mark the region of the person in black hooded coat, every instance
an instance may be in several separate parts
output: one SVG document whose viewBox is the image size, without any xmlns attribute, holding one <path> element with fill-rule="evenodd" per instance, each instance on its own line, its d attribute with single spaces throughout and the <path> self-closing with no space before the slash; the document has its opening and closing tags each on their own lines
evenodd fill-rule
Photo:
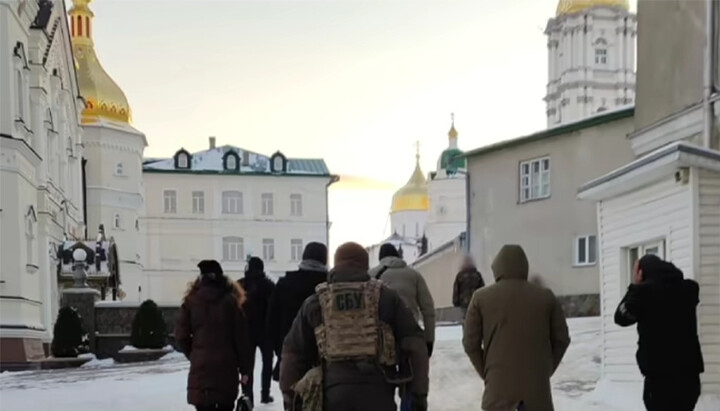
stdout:
<svg viewBox="0 0 720 411">
<path fill-rule="evenodd" d="M 264 404 L 271 403 L 275 400 L 270 396 L 270 387 L 273 364 L 273 351 L 268 339 L 265 326 L 269 301 L 276 285 L 265 274 L 263 261 L 257 257 L 251 257 L 248 262 L 248 267 L 244 278 L 238 281 L 246 292 L 247 299 L 243 307 L 247 316 L 249 333 L 252 346 L 252 354 L 253 368 L 256 349 L 260 348 L 262 359 L 261 401 Z M 253 402 L 253 375 L 250 373 L 248 384 L 243 386 L 243 393 Z"/>
<path fill-rule="evenodd" d="M 315 294 L 315 288 L 320 284 L 327 281 L 327 270 L 328 249 L 323 243 L 311 242 L 305 247 L 298 270 L 289 272 L 282 278 L 280 278 L 271 297 L 268 310 L 267 323 L 268 336 L 280 363 L 283 343 L 299 310 L 306 299 Z M 279 374 L 279 363 L 276 369 Z M 276 379 L 280 378 L 278 373 Z"/>
<path fill-rule="evenodd" d="M 699 375 L 705 370 L 697 330 L 696 308 L 699 303 L 699 286 L 695 281 L 683 278 L 683 273 L 671 263 L 662 260 L 654 255 L 645 255 L 633 266 L 633 282 L 616 310 L 615 317 L 616 324 L 625 327 L 636 323 L 639 337 L 637 355 L 638 366 L 645 379 L 643 399 L 648 411 L 692 411 L 695 407 L 701 391 Z"/>
</svg>

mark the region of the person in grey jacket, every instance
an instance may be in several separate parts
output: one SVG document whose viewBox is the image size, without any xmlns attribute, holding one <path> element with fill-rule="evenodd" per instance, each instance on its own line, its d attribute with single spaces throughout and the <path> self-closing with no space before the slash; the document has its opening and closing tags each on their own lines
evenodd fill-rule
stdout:
<svg viewBox="0 0 720 411">
<path fill-rule="evenodd" d="M 427 284 L 421 274 L 412 268 L 401 258 L 397 249 L 390 242 L 381 246 L 379 253 L 380 265 L 372 269 L 369 274 L 373 278 L 381 280 L 384 284 L 398 293 L 415 317 L 422 320 L 428 352 L 432 356 L 435 337 L 435 305 Z"/>
</svg>

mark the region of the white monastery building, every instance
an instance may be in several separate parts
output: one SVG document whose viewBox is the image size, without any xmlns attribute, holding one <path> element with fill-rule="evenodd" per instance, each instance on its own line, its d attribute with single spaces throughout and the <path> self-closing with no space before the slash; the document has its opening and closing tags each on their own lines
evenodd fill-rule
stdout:
<svg viewBox="0 0 720 411">
<path fill-rule="evenodd" d="M 92 35 L 94 14 L 89 7 L 90 0 L 73 0 L 69 11 L 64 0 L 0 0 L 0 221 L 0 366 L 13 366 L 44 358 L 50 341 L 62 290 L 68 283 L 68 254 L 74 244 L 101 245 L 106 254 L 88 274 L 90 286 L 103 287 L 112 271 L 114 284 L 121 283 L 119 297 L 132 302 L 152 298 L 162 302 L 178 303 L 188 282 L 197 274 L 196 262 L 207 257 L 221 260 L 231 276 L 240 277 L 249 254 L 262 257 L 271 276 L 296 268 L 305 244 L 313 240 L 328 243 L 327 187 L 338 179 L 330 174 L 323 160 L 288 159 L 280 152 L 268 157 L 231 146 L 215 147 L 193 155 L 181 149 L 172 158 L 143 161 L 146 136 L 132 126 L 131 109 L 125 94 L 102 67 L 95 52 Z"/>
<path fill-rule="evenodd" d="M 71 32 L 62 2 L 38 1 L 12 1 L 0 0 L 0 82 L 0 226 L 0 363 L 17 363 L 44 357 L 43 344 L 50 341 L 54 319 L 58 308 L 57 251 L 66 237 L 84 237 L 82 176 L 83 142 L 80 114 L 84 107 L 81 97 L 70 40 Z"/>
<path fill-rule="evenodd" d="M 142 231 L 146 233 L 145 275 L 140 286 L 142 299 L 171 302 L 180 300 L 189 282 L 197 277 L 197 263 L 204 259 L 215 259 L 221 262 L 227 275 L 238 279 L 242 277 L 247 259 L 252 255 L 264 259 L 267 274 L 274 278 L 297 268 L 306 244 L 314 241 L 328 244 L 328 187 L 339 179 L 330 173 L 322 159 L 294 159 L 277 152 L 269 157 L 229 145 L 216 147 L 215 138 L 211 136 L 209 149 L 192 154 L 181 148 L 172 158 L 161 160 L 146 160 L 143 170 L 146 205 L 145 215 L 141 220 Z"/>
<path fill-rule="evenodd" d="M 557 7 L 557 15 L 549 20 L 545 32 L 548 38 L 548 79 L 546 101 L 548 127 L 581 120 L 594 114 L 617 107 L 633 104 L 635 100 L 635 49 L 637 30 L 637 17 L 629 11 L 628 0 L 560 0 Z"/>
</svg>

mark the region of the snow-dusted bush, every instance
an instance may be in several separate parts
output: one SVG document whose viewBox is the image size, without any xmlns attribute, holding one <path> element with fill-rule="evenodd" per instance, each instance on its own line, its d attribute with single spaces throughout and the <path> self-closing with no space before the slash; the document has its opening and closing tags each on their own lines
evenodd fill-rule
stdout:
<svg viewBox="0 0 720 411">
<path fill-rule="evenodd" d="M 162 313 L 156 303 L 151 300 L 146 300 L 141 305 L 133 320 L 131 334 L 131 342 L 132 346 L 142 349 L 162 349 L 166 344 L 166 325 Z"/>
<path fill-rule="evenodd" d="M 54 328 L 54 334 L 51 346 L 51 352 L 54 357 L 62 358 L 77 357 L 78 355 L 87 353 L 90 351 L 88 334 L 84 327 L 80 316 L 74 307 L 66 306 L 60 309 Z"/>
</svg>

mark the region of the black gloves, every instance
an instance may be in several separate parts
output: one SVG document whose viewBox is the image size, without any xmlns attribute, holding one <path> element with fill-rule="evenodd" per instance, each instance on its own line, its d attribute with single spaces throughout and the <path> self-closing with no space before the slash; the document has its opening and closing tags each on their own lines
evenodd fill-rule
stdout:
<svg viewBox="0 0 720 411">
<path fill-rule="evenodd" d="M 428 409 L 427 399 L 427 395 L 415 394 L 414 392 L 411 396 L 411 408 L 410 406 L 411 411 L 427 411 Z"/>
<path fill-rule="evenodd" d="M 428 357 L 431 357 L 433 352 L 434 344 L 434 342 L 427 342 L 427 347 Z"/>
</svg>

